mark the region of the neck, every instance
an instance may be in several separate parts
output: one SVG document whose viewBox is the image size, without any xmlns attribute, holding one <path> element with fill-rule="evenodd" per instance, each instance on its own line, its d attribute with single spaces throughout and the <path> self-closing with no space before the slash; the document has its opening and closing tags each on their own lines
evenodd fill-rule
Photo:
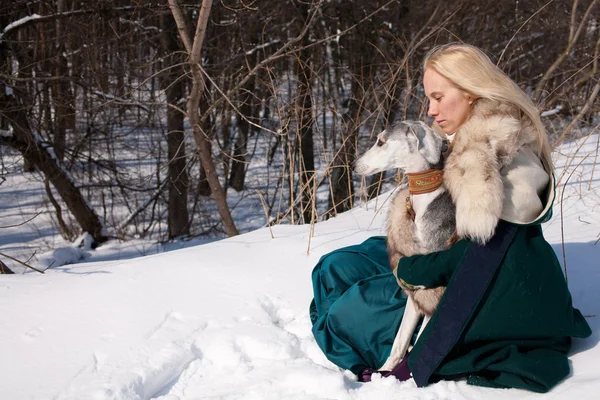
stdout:
<svg viewBox="0 0 600 400">
<path fill-rule="evenodd" d="M 429 169 L 415 173 L 407 173 L 409 188 L 409 192 L 411 196 L 407 197 L 407 209 L 413 221 L 418 218 L 421 218 L 428 205 L 443 189 L 443 169 Z"/>
<path fill-rule="evenodd" d="M 413 173 L 407 173 L 409 192 L 413 195 L 419 195 L 434 192 L 442 186 L 443 182 L 443 177 L 444 171 L 441 169 L 430 169 L 419 172 Z"/>
</svg>

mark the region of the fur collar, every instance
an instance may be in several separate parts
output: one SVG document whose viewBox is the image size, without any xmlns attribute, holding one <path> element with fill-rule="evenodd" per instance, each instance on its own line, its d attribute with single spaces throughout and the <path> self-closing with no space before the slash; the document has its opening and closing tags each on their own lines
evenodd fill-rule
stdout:
<svg viewBox="0 0 600 400">
<path fill-rule="evenodd" d="M 493 234 L 500 218 L 517 223 L 533 222 L 532 215 L 537 216 L 544 208 L 540 196 L 544 197 L 544 192 L 548 186 L 549 175 L 542 165 L 537 154 L 536 134 L 533 125 L 528 119 L 521 116 L 521 112 L 514 107 L 486 99 L 479 99 L 475 104 L 470 118 L 457 132 L 451 146 L 451 151 L 446 160 L 444 182 L 449 191 L 456 206 L 457 234 L 461 237 L 468 237 L 480 243 L 486 243 Z M 519 166 L 513 166 L 513 161 L 519 158 Z M 527 208 L 525 215 L 521 215 L 523 207 Z M 527 176 L 533 171 L 538 173 Z"/>
</svg>

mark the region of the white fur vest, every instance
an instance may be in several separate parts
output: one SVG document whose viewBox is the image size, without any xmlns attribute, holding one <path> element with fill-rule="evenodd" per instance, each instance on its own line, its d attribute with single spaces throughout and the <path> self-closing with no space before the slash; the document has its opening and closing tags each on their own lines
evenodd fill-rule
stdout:
<svg viewBox="0 0 600 400">
<path fill-rule="evenodd" d="M 446 161 L 444 180 L 456 206 L 457 234 L 461 237 L 468 237 L 480 243 L 486 243 L 493 234 L 499 219 L 520 224 L 532 223 L 547 211 L 551 205 L 554 195 L 551 180 L 551 171 L 547 170 L 538 157 L 535 128 L 527 117 L 522 117 L 521 112 L 513 107 L 486 99 L 479 99 L 475 104 L 469 120 L 457 131 Z"/>
</svg>

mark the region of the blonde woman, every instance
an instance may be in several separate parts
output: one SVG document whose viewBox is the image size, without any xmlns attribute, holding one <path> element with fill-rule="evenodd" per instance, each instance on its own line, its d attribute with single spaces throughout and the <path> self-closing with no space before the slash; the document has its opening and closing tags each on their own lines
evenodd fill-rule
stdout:
<svg viewBox="0 0 600 400">
<path fill-rule="evenodd" d="M 444 170 L 444 182 L 456 206 L 457 232 L 460 240 L 446 251 L 402 258 L 397 266 L 388 266 L 385 237 L 372 238 L 359 245 L 341 249 L 323 256 L 313 271 L 314 300 L 310 307 L 315 339 L 328 358 L 338 366 L 352 371 L 365 381 L 387 358 L 406 303 L 396 282 L 400 281 L 408 287 L 448 286 L 439 306 L 411 352 L 390 374 L 400 379 L 414 378 L 420 387 L 442 379 L 467 379 L 467 383 L 493 387 L 513 387 L 545 393 L 569 374 L 568 354 L 572 337 L 588 337 L 592 331 L 579 311 L 573 308 L 570 294 L 554 251 L 543 237 L 540 224 L 550 218 L 555 194 L 548 140 L 536 108 L 524 92 L 477 48 L 463 44 L 450 44 L 433 49 L 425 58 L 423 84 L 434 126 L 453 143 Z"/>
</svg>

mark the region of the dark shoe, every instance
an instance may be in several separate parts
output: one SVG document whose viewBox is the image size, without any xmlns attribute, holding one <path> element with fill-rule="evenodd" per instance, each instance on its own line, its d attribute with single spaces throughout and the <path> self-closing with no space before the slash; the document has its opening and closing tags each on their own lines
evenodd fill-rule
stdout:
<svg viewBox="0 0 600 400">
<path fill-rule="evenodd" d="M 397 380 L 401 381 L 405 381 L 411 378 L 412 376 L 411 372 L 408 365 L 408 353 L 400 363 L 395 366 L 391 371 L 378 371 L 371 368 L 365 368 L 358 376 L 358 382 L 370 382 L 373 373 L 380 373 L 384 377 L 394 376 Z"/>
</svg>

